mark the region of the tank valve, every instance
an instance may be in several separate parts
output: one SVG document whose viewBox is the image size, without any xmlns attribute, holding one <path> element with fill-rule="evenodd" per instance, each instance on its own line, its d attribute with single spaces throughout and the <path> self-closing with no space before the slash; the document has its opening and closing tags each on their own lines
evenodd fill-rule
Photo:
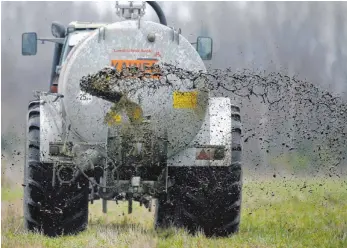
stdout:
<svg viewBox="0 0 347 248">
<path fill-rule="evenodd" d="M 124 18 L 128 20 L 129 19 L 136 20 L 143 16 L 145 13 L 146 2 L 135 2 L 131 1 L 123 3 L 119 3 L 119 1 L 116 1 L 116 11 L 117 15 Z"/>
</svg>

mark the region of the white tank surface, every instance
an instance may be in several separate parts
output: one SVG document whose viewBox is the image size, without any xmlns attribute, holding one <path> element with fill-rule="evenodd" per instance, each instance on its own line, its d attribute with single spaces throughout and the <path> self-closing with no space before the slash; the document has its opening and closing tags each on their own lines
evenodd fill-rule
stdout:
<svg viewBox="0 0 347 248">
<path fill-rule="evenodd" d="M 86 94 L 80 90 L 80 81 L 83 76 L 96 73 L 107 66 L 113 65 L 119 69 L 124 63 L 128 65 L 149 66 L 157 62 L 171 64 L 188 71 L 206 71 L 204 64 L 194 47 L 181 35 L 164 25 L 148 21 L 135 21 L 131 20 L 110 24 L 87 35 L 70 53 L 61 71 L 59 82 L 59 93 L 64 95 L 63 101 L 65 114 L 65 118 L 71 123 L 71 128 L 77 131 L 84 141 L 91 142 L 106 142 L 108 126 L 103 120 L 110 109 L 112 103 L 97 97 Z M 152 127 L 158 136 L 162 136 L 167 131 L 169 141 L 168 156 L 172 156 L 191 142 L 201 128 L 208 104 L 208 92 L 200 89 L 191 90 L 192 82 L 170 81 L 174 84 L 174 88 L 163 87 L 156 90 L 144 86 L 133 94 L 128 96 L 130 100 L 140 105 L 144 116 L 150 116 Z M 126 122 L 126 116 L 121 120 Z"/>
</svg>

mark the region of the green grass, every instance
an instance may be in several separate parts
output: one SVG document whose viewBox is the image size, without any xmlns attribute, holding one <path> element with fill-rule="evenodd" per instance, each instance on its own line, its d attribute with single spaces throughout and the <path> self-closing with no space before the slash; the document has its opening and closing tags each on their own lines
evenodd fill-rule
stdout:
<svg viewBox="0 0 347 248">
<path fill-rule="evenodd" d="M 4 201 L 11 202 L 16 200 L 20 198 L 21 198 L 23 193 L 22 188 L 17 187 L 13 188 L 6 187 L 2 187 L 1 192 L 1 198 L 2 202 Z"/>
<path fill-rule="evenodd" d="M 226 238 L 207 238 L 201 233 L 194 236 L 189 235 L 185 230 L 173 228 L 166 230 L 153 231 L 153 214 L 136 204 L 133 215 L 126 214 L 127 207 L 125 203 L 117 205 L 113 203 L 109 204 L 109 212 L 106 216 L 101 213 L 101 206 L 100 201 L 90 206 L 90 221 L 88 230 L 76 236 L 70 236 L 55 238 L 49 238 L 39 234 L 27 233 L 23 228 L 21 193 L 16 189 L 14 194 L 10 194 L 6 189 L 2 189 L 2 247 L 24 247 L 28 248 L 35 247 L 129 247 L 143 248 L 148 247 L 169 248 L 178 247 L 286 247 L 347 247 L 347 180 L 335 179 L 300 179 L 286 180 L 277 178 L 273 180 L 253 181 L 245 180 L 244 186 L 241 225 L 240 232 L 236 235 Z"/>
</svg>

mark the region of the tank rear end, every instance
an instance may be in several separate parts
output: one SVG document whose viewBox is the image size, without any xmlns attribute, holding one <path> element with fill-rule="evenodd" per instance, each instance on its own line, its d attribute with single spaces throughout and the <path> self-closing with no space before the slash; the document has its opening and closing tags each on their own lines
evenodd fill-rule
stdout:
<svg viewBox="0 0 347 248">
<path fill-rule="evenodd" d="M 54 42 L 64 42 L 64 47 L 61 56 L 63 63 L 56 68 L 59 75 L 58 92 L 39 92 L 37 101 L 29 103 L 27 147 L 25 202 L 25 219 L 28 230 L 38 229 L 51 236 L 82 231 L 88 223 L 88 202 L 101 199 L 103 203 L 103 212 L 107 212 L 107 200 L 128 200 L 128 213 L 131 213 L 134 199 L 151 210 L 152 198 L 158 198 L 156 226 L 165 226 L 167 221 L 181 222 L 182 205 L 192 214 L 200 214 L 198 209 L 209 206 L 199 201 L 191 205 L 185 197 L 196 194 L 196 199 L 206 198 L 206 194 L 201 197 L 200 177 L 206 179 L 203 185 L 214 184 L 218 190 L 221 183 L 228 182 L 232 187 L 226 188 L 223 196 L 215 200 L 226 199 L 234 192 L 236 196 L 226 203 L 222 201 L 217 204 L 229 211 L 228 204 L 237 207 L 225 220 L 233 225 L 226 233 L 234 232 L 238 227 L 239 203 L 240 190 L 233 188 L 239 184 L 241 172 L 239 157 L 241 129 L 238 125 L 239 121 L 230 117 L 240 115 L 231 113 L 232 106 L 229 99 L 210 97 L 204 80 L 196 81 L 198 73 L 207 71 L 201 58 L 210 59 L 212 51 L 212 39 L 205 37 L 206 43 L 197 41 L 197 49 L 181 35 L 180 31 L 166 26 L 165 18 L 159 14 L 160 24 L 137 18 L 143 14 L 142 6 L 132 3 L 120 7 L 120 11 L 127 20 L 106 25 L 75 23 L 67 29 L 68 37 L 54 39 Z M 144 80 L 120 72 L 134 67 L 143 71 L 149 69 L 152 74 L 155 64 L 160 75 Z M 203 226 L 218 217 L 223 222 L 224 215 L 210 209 L 211 213 L 197 225 L 196 218 L 183 224 L 187 226 Z M 217 193 L 211 192 L 208 198 L 218 197 Z M 41 203 L 32 205 L 34 198 Z M 150 3 L 154 8 L 160 11 L 155 3 Z M 164 69 L 172 72 L 167 75 Z M 193 72 L 194 80 L 189 77 Z"/>
<path fill-rule="evenodd" d="M 167 63 L 188 71 L 205 71 L 205 67 L 203 62 L 193 46 L 178 32 L 168 27 L 153 22 L 129 20 L 108 25 L 94 32 L 71 51 L 66 63 L 62 69 L 59 84 L 59 93 L 64 94 L 63 102 L 66 119 L 71 123 L 71 128 L 78 130 L 79 135 L 87 142 L 106 142 L 108 126 L 105 118 L 115 103 L 102 97 L 88 94 L 81 90 L 80 83 L 81 78 L 87 75 L 96 73 L 107 66 L 111 66 L 119 70 L 125 66 L 136 66 L 141 69 L 159 63 Z M 128 101 L 139 106 L 144 116 L 150 118 L 150 124 L 155 136 L 162 137 L 166 135 L 169 140 L 168 157 L 172 156 L 181 150 L 193 139 L 200 129 L 205 115 L 208 101 L 208 92 L 200 89 L 191 90 L 193 82 L 186 80 L 181 80 L 176 76 L 171 76 L 169 84 L 159 86 L 153 89 L 153 84 L 147 86 L 143 81 L 134 81 L 130 87 L 126 86 L 119 89 Z M 129 124 L 129 116 L 121 111 L 116 119 L 123 124 Z"/>
</svg>

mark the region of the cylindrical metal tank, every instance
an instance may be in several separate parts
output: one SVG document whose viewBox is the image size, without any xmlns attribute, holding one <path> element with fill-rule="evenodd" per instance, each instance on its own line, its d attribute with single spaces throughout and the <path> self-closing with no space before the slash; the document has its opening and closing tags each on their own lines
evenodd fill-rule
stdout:
<svg viewBox="0 0 347 248">
<path fill-rule="evenodd" d="M 90 95 L 84 95 L 80 88 L 80 81 L 83 76 L 97 72 L 106 66 L 132 60 L 136 63 L 143 60 L 148 61 L 156 60 L 175 65 L 180 68 L 192 71 L 206 71 L 204 64 L 194 47 L 181 35 L 177 36 L 170 27 L 148 21 L 124 21 L 107 25 L 99 30 L 94 31 L 75 47 L 70 53 L 61 71 L 59 82 L 59 93 L 64 95 L 63 101 L 65 116 L 73 129 L 77 131 L 84 141 L 91 142 L 105 142 L 107 138 L 107 126 L 104 122 L 104 117 L 111 107 L 112 103 Z M 129 98 L 142 106 L 144 116 L 151 116 L 151 123 L 156 131 L 156 135 L 161 136 L 167 131 L 169 141 L 168 156 L 172 155 L 189 144 L 196 135 L 201 127 L 206 112 L 208 101 L 208 91 L 195 89 L 193 93 L 180 94 L 179 92 L 192 92 L 191 83 L 172 81 L 176 89 L 164 87 L 155 90 L 143 87 Z M 196 95 L 196 103 L 193 101 Z"/>
</svg>

